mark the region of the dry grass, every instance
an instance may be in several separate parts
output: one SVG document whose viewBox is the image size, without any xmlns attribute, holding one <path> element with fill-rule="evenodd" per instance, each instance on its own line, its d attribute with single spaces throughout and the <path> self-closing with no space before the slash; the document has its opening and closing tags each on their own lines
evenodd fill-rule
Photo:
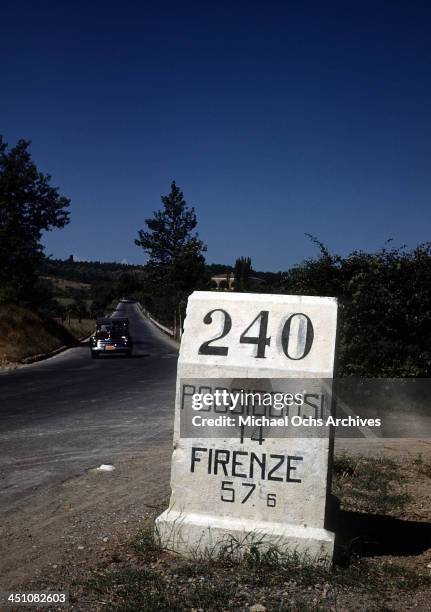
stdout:
<svg viewBox="0 0 431 612">
<path fill-rule="evenodd" d="M 379 514 L 389 514 L 403 511 L 410 500 L 410 496 L 404 489 L 405 477 L 401 468 L 397 462 L 388 459 L 368 457 L 351 458 L 345 454 L 336 458 L 333 465 L 335 475 L 333 493 L 342 500 L 343 508 L 352 511 L 373 512 Z"/>
<path fill-rule="evenodd" d="M 62 346 L 74 346 L 79 338 L 92 331 L 94 323 L 87 320 L 80 322 L 72 320 L 71 326 L 64 326 L 59 322 L 49 318 L 45 318 L 29 310 L 15 306 L 0 305 L 0 363 L 17 363 L 28 357 L 52 351 Z"/>
<path fill-rule="evenodd" d="M 221 555 L 207 555 L 185 559 L 162 549 L 152 519 L 164 506 L 159 488 L 155 498 L 146 498 L 142 491 L 152 486 L 161 473 L 146 469 L 155 462 L 128 463 L 122 477 L 121 488 L 111 488 L 112 484 L 97 485 L 103 493 L 103 500 L 113 500 L 113 508 L 104 503 L 89 506 L 85 493 L 80 514 L 61 519 L 68 530 L 61 563 L 45 567 L 35 579 L 22 585 L 22 590 L 31 591 L 53 588 L 69 590 L 74 612 L 163 612 L 249 612 L 257 604 L 268 612 L 398 612 L 430 610 L 431 592 L 430 507 L 431 479 L 422 473 L 423 459 L 373 460 L 369 457 L 350 457 L 343 455 L 335 461 L 334 487 L 340 498 L 341 510 L 335 510 L 335 530 L 343 542 L 355 543 L 338 555 L 332 568 L 310 564 L 306 557 L 260 545 L 258 539 L 254 540 L 240 562 L 226 550 L 220 550 Z M 81 479 L 73 480 L 75 497 L 68 500 L 68 515 L 87 489 Z M 412 498 L 387 508 L 387 502 L 392 488 L 394 495 L 410 492 Z M 49 517 L 54 507 L 56 515 L 61 512 L 54 501 L 49 507 Z M 23 549 L 28 546 L 26 536 L 19 542 Z M 57 528 L 52 531 L 53 542 L 59 537 Z M 15 523 L 19 529 L 22 521 L 18 516 Z M 167 465 L 163 478 L 167 478 Z M 152 505 L 141 502 L 151 500 Z"/>
<path fill-rule="evenodd" d="M 212 557 L 186 559 L 170 554 L 162 548 L 153 524 L 149 521 L 113 561 L 93 572 L 83 589 L 80 609 L 113 610 L 126 612 L 181 611 L 246 611 L 258 604 L 268 612 L 330 611 L 363 612 L 403 611 L 407 609 L 428 610 L 431 599 L 431 577 L 426 552 L 412 559 L 408 548 L 396 556 L 386 553 L 374 555 L 364 549 L 364 554 L 351 554 L 347 557 L 336 557 L 334 567 L 317 566 L 297 554 L 260 546 L 258 541 L 245 551 L 241 563 L 227 553 Z M 353 459 L 345 455 L 337 458 L 334 464 L 334 488 L 340 499 L 341 505 L 356 521 L 361 517 L 370 520 L 369 529 L 377 515 L 382 526 L 387 515 L 389 522 L 395 517 L 400 518 L 411 501 L 404 488 L 409 482 L 416 483 L 417 468 L 423 473 L 424 463 L 421 458 L 411 463 L 361 457 Z M 424 507 L 421 533 L 426 534 L 428 511 Z M 425 494 L 427 488 L 422 481 L 417 488 Z M 394 540 L 400 535 L 395 529 L 391 536 Z"/>
<path fill-rule="evenodd" d="M 95 328 L 95 323 L 94 319 L 84 319 L 80 320 L 72 318 L 70 322 L 67 320 L 62 324 L 76 339 L 80 339 L 88 336 L 94 332 Z M 58 319 L 56 320 L 60 323 Z"/>
<path fill-rule="evenodd" d="M 41 278 L 49 282 L 54 286 L 61 289 L 76 289 L 87 290 L 92 286 L 88 283 L 80 282 L 66 279 L 58 277 L 46 276 L 42 276 Z"/>
</svg>

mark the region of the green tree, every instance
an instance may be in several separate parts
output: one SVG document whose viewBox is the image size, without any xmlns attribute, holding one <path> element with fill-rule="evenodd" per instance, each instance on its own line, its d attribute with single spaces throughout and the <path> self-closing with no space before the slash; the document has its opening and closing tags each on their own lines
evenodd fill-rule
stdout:
<svg viewBox="0 0 431 612">
<path fill-rule="evenodd" d="M 195 231 L 197 224 L 197 219 L 194 208 L 188 207 L 182 192 L 174 181 L 171 185 L 171 190 L 169 194 L 161 197 L 163 206 L 161 210 L 154 212 L 153 217 L 145 220 L 148 229 L 139 230 L 135 244 L 143 249 L 148 255 L 146 290 L 150 295 L 143 298 L 149 310 L 171 325 L 172 319 L 180 304 L 184 304 L 189 294 L 195 289 L 204 288 L 209 281 L 205 266 L 204 254 L 206 247 Z"/>
<path fill-rule="evenodd" d="M 247 291 L 250 285 L 250 275 L 252 270 L 251 259 L 250 257 L 241 257 L 236 260 L 234 268 L 235 288 L 236 291 Z"/>
<path fill-rule="evenodd" d="M 89 313 L 88 312 L 87 304 L 83 296 L 78 296 L 74 298 L 74 301 L 72 305 L 72 311 L 77 317 L 80 323 L 81 323 L 82 318 L 84 318 L 88 317 Z"/>
<path fill-rule="evenodd" d="M 38 282 L 38 269 L 43 257 L 43 247 L 40 242 L 44 231 L 64 227 L 69 221 L 68 207 L 71 202 L 68 198 L 60 196 L 58 188 L 50 186 L 51 176 L 40 172 L 33 161 L 28 150 L 30 142 L 25 140 L 19 140 L 15 146 L 9 149 L 7 144 L 0 135 L 0 302 L 9 302 L 35 305 L 43 301 L 43 293 Z"/>
<path fill-rule="evenodd" d="M 119 297 L 117 291 L 116 283 L 112 281 L 108 282 L 98 282 L 93 284 L 90 291 L 91 307 L 90 313 L 93 318 L 102 317 L 106 314 L 109 304 L 115 299 Z"/>
<path fill-rule="evenodd" d="M 154 265 L 171 265 L 187 255 L 191 255 L 202 259 L 202 252 L 206 250 L 206 247 L 196 234 L 191 234 L 198 224 L 194 208 L 189 208 L 181 191 L 173 180 L 169 195 L 160 197 L 164 208 L 159 211 L 154 212 L 153 217 L 145 220 L 149 231 L 139 230 L 139 239 L 135 239 L 135 244 L 143 248 L 145 252 L 149 255 L 150 263 Z"/>
<path fill-rule="evenodd" d="M 122 273 L 118 280 L 117 288 L 117 292 L 119 297 L 131 297 L 142 289 L 142 283 L 136 275 L 132 273 Z"/>
<path fill-rule="evenodd" d="M 344 376 L 385 377 L 429 377 L 431 373 L 431 295 L 429 289 L 431 281 L 431 243 L 421 244 L 411 251 L 385 247 L 374 253 L 355 251 L 344 258 L 331 252 L 318 241 L 311 237 L 320 250 L 320 256 L 315 259 L 309 259 L 285 273 L 278 291 L 291 294 L 333 296 L 339 299 L 339 319 L 338 372 Z"/>
</svg>

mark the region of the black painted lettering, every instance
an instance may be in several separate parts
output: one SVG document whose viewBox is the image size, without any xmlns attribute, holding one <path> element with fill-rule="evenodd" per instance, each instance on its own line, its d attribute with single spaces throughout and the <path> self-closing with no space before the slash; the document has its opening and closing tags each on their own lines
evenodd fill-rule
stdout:
<svg viewBox="0 0 431 612">
<path fill-rule="evenodd" d="M 253 451 L 250 455 L 250 467 L 249 476 L 250 478 L 254 478 L 254 464 L 255 462 L 259 465 L 260 469 L 260 476 L 257 476 L 257 478 L 261 478 L 263 480 L 265 479 L 266 465 L 266 456 L 265 454 L 261 455 L 261 460 Z"/>
<path fill-rule="evenodd" d="M 297 469 L 296 467 L 291 465 L 291 461 L 303 461 L 303 457 L 293 456 L 288 456 L 287 459 L 287 470 L 286 481 L 289 482 L 300 483 L 303 481 L 300 479 L 291 478 L 290 474 Z"/>
<path fill-rule="evenodd" d="M 218 473 L 218 466 L 221 465 L 223 469 L 224 474 L 228 477 L 228 472 L 226 466 L 229 462 L 230 458 L 230 451 L 226 450 L 222 450 L 216 449 L 215 451 L 214 466 L 214 474 L 217 475 Z M 220 458 L 220 454 L 221 455 L 225 454 L 225 458 L 223 459 Z"/>
<path fill-rule="evenodd" d="M 200 457 L 196 456 L 198 452 L 207 452 L 207 448 L 192 447 L 191 460 L 191 472 L 194 472 L 195 464 L 196 463 L 201 461 Z"/>
<path fill-rule="evenodd" d="M 239 451 L 233 451 L 232 456 L 232 476 L 242 478 L 247 478 L 247 474 L 243 473 L 238 473 L 235 469 L 239 466 L 243 467 L 243 465 L 241 461 L 237 460 L 237 455 L 243 456 L 247 456 L 248 454 L 247 452 Z"/>
<path fill-rule="evenodd" d="M 209 449 L 208 464 L 208 474 L 211 474 L 212 469 L 212 465 L 213 449 Z"/>
<path fill-rule="evenodd" d="M 268 476 L 267 478 L 268 480 L 279 481 L 283 481 L 283 478 L 278 476 L 272 476 L 277 469 L 282 465 L 285 459 L 285 455 L 280 455 L 272 454 L 271 453 L 270 458 L 274 458 L 279 459 L 278 463 L 276 463 L 274 467 L 268 472 Z"/>
</svg>

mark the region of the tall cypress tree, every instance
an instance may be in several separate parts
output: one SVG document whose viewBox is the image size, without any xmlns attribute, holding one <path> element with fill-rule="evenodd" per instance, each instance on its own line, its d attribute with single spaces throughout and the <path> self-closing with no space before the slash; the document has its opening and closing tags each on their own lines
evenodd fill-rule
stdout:
<svg viewBox="0 0 431 612">
<path fill-rule="evenodd" d="M 245 291 L 249 288 L 250 280 L 250 275 L 252 268 L 251 261 L 251 257 L 241 257 L 236 260 L 234 268 L 235 288 L 236 291 Z"/>
</svg>

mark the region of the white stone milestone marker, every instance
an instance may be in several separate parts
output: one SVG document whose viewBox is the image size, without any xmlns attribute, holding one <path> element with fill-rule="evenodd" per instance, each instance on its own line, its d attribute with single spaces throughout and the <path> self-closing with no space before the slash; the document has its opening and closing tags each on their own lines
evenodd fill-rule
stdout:
<svg viewBox="0 0 431 612">
<path fill-rule="evenodd" d="M 213 437 L 200 437 L 199 427 L 188 438 L 181 421 L 185 414 L 184 389 L 199 391 L 196 379 L 203 379 L 201 393 L 219 388 L 238 387 L 238 381 L 251 383 L 253 389 L 270 385 L 274 389 L 292 379 L 316 379 L 333 379 L 337 318 L 337 303 L 335 298 L 215 292 L 195 292 L 189 298 L 178 364 L 175 416 L 174 446 L 171 476 L 172 493 L 169 508 L 157 518 L 156 523 L 163 545 L 186 556 L 216 549 L 234 539 L 251 543 L 253 539 L 306 554 L 313 559 L 332 559 L 335 535 L 324 528 L 328 475 L 332 447 L 328 429 L 320 437 L 299 433 L 290 428 L 288 434 L 282 437 L 239 435 L 239 429 L 223 427 L 223 437 L 217 437 L 217 429 L 212 429 Z M 221 416 L 207 409 L 194 414 L 208 417 Z M 317 404 L 310 402 L 314 412 L 318 410 Z"/>
</svg>

